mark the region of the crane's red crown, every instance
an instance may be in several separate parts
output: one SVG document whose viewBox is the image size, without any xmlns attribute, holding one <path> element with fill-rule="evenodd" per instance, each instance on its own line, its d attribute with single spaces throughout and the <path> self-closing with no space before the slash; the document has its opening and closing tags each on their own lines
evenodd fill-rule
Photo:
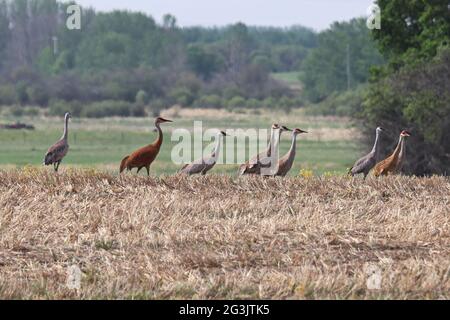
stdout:
<svg viewBox="0 0 450 320">
<path fill-rule="evenodd" d="M 308 132 L 298 128 L 294 129 L 294 131 L 296 134 L 307 133 L 308 133 Z"/>
<path fill-rule="evenodd" d="M 401 136 L 403 136 L 407 137 L 411 136 L 411 133 L 408 131 L 404 130 L 401 132 Z"/>
</svg>

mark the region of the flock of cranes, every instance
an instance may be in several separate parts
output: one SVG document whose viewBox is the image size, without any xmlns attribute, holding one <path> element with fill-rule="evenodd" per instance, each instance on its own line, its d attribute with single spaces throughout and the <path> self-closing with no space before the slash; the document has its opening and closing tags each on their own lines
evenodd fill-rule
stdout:
<svg viewBox="0 0 450 320">
<path fill-rule="evenodd" d="M 271 134 L 267 149 L 240 166 L 239 171 L 239 175 L 261 175 L 264 168 L 270 167 L 271 154 L 273 150 L 277 151 L 278 146 L 275 142 L 279 141 L 283 132 L 292 132 L 292 141 L 291 146 L 287 154 L 279 159 L 275 171 L 270 174 L 273 176 L 286 176 L 293 166 L 296 154 L 296 143 L 298 135 L 307 132 L 298 128 L 292 130 L 284 126 L 277 124 L 273 124 L 271 128 Z M 398 144 L 393 153 L 386 159 L 379 161 L 380 147 L 380 136 L 385 130 L 379 126 L 376 130 L 376 136 L 374 146 L 370 153 L 358 160 L 350 170 L 349 175 L 353 176 L 359 174 L 363 174 L 365 179 L 371 170 L 376 177 L 385 175 L 399 173 L 405 160 L 406 140 L 411 134 L 407 131 L 401 131 L 400 138 Z M 155 126 L 158 136 L 155 142 L 147 146 L 140 148 L 122 160 L 120 166 L 120 174 L 126 170 L 130 171 L 136 168 L 138 174 L 144 167 L 150 176 L 150 167 L 159 154 L 163 141 L 163 133 L 160 125 L 173 121 L 158 117 L 155 121 Z M 228 135 L 223 131 L 219 131 L 217 135 L 216 145 L 211 155 L 195 161 L 182 167 L 179 173 L 189 175 L 199 174 L 204 175 L 214 167 L 217 161 L 221 147 L 221 140 Z M 44 159 L 44 165 L 48 166 L 53 164 L 55 172 L 57 172 L 62 161 L 69 151 L 68 136 L 68 126 L 71 113 L 65 113 L 64 132 L 62 138 L 49 148 Z"/>
</svg>

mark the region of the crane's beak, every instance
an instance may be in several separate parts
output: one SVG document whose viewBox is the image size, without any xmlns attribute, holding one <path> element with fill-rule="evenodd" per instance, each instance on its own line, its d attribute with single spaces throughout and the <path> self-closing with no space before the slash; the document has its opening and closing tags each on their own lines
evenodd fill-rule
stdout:
<svg viewBox="0 0 450 320">
<path fill-rule="evenodd" d="M 161 121 L 164 122 L 170 122 L 168 123 L 174 122 L 172 120 L 168 120 L 168 119 L 161 118 Z"/>
<path fill-rule="evenodd" d="M 300 131 L 299 129 L 300 133 L 308 133 L 308 132 L 300 129 Z"/>
<path fill-rule="evenodd" d="M 293 130 L 286 127 L 287 126 L 282 126 L 281 128 L 283 129 L 281 130 L 288 131 L 292 132 Z"/>
</svg>

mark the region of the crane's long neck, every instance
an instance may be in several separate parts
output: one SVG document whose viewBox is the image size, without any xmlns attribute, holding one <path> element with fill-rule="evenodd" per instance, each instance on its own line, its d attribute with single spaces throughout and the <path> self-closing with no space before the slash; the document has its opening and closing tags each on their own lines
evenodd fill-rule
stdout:
<svg viewBox="0 0 450 320">
<path fill-rule="evenodd" d="M 68 135 L 68 127 L 69 117 L 66 116 L 65 119 L 64 132 L 62 138 L 62 139 L 67 141 Z"/>
<path fill-rule="evenodd" d="M 268 144 L 266 152 L 269 157 L 271 153 L 271 151 L 272 143 L 274 139 L 274 135 L 275 129 L 272 128 L 271 130 L 271 134 L 270 135 Z"/>
<path fill-rule="evenodd" d="M 288 155 L 289 153 L 289 159 L 292 160 L 295 158 L 296 152 L 296 148 L 297 136 L 298 136 L 295 132 L 292 136 L 292 143 Z"/>
<path fill-rule="evenodd" d="M 215 148 L 213 152 L 212 156 L 217 162 L 217 158 L 218 159 L 221 148 L 221 139 L 222 135 L 220 134 L 217 135 L 217 140 Z"/>
<path fill-rule="evenodd" d="M 401 137 L 400 141 L 400 145 L 399 158 L 402 160 L 403 159 L 406 152 L 406 139 L 403 137 Z"/>
<path fill-rule="evenodd" d="M 161 147 L 161 146 L 163 142 L 163 134 L 159 123 L 156 123 L 155 126 L 157 129 L 158 133 L 158 137 L 156 141 L 154 143 L 157 147 Z"/>
<path fill-rule="evenodd" d="M 272 146 L 276 145 L 275 140 L 277 136 L 276 134 L 278 130 L 279 133 L 278 138 L 278 142 L 281 135 L 281 130 L 278 129 L 273 129 L 272 127 L 271 132 L 271 134 L 266 153 L 269 157 L 271 156 Z"/>
<path fill-rule="evenodd" d="M 400 138 L 397 146 L 393 154 L 394 158 L 398 158 L 404 154 L 404 150 L 405 150 L 404 146 L 405 140 L 403 136 L 400 136 Z"/>
<path fill-rule="evenodd" d="M 372 151 L 376 156 L 378 158 L 379 153 L 380 149 L 379 147 L 380 137 L 380 133 L 378 130 L 376 133 L 376 137 L 374 145 Z"/>
</svg>

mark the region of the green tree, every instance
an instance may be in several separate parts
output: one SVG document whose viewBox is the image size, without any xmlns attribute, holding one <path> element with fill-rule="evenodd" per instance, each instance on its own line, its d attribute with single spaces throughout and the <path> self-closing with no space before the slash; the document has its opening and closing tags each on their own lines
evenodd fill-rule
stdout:
<svg viewBox="0 0 450 320">
<path fill-rule="evenodd" d="M 349 22 L 334 23 L 330 29 L 319 34 L 318 47 L 312 50 L 302 65 L 303 74 L 302 79 L 307 97 L 311 100 L 315 102 L 321 101 L 334 92 L 344 91 L 348 89 L 349 81 L 351 88 L 368 80 L 370 75 L 369 70 L 371 66 L 380 64 L 384 61 L 371 37 L 365 19 L 354 19 Z"/>
<path fill-rule="evenodd" d="M 364 107 L 361 118 L 366 130 L 366 141 L 373 140 L 373 128 L 381 124 L 391 132 L 387 139 L 393 147 L 401 130 L 408 129 L 413 133 L 408 145 L 408 164 L 406 170 L 411 173 L 422 175 L 436 173 L 449 175 L 450 171 L 450 109 L 450 19 L 447 0 L 425 1 L 379 0 L 382 16 L 382 29 L 373 31 L 381 51 L 389 60 L 389 65 L 378 69 L 374 73 L 370 89 L 363 105 Z"/>
<path fill-rule="evenodd" d="M 203 46 L 197 45 L 190 45 L 187 49 L 187 61 L 188 65 L 191 69 L 193 71 L 207 81 L 220 67 L 220 62 L 218 56 L 212 53 L 206 51 Z"/>
</svg>

